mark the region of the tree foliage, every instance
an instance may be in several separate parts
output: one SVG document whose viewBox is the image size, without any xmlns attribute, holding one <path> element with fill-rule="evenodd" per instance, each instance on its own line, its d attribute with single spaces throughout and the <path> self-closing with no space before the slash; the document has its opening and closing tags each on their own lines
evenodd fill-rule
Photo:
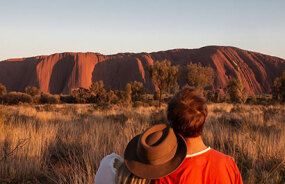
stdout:
<svg viewBox="0 0 285 184">
<path fill-rule="evenodd" d="M 214 81 L 215 75 L 215 74 L 214 70 L 210 67 L 205 67 L 200 64 L 202 63 L 195 64 L 197 63 L 190 63 L 185 67 L 181 68 L 181 71 L 180 71 L 182 78 L 188 85 L 196 88 L 200 90 L 203 90 L 204 88 L 212 85 Z"/>
<path fill-rule="evenodd" d="M 91 94 L 90 101 L 92 103 L 96 103 L 101 104 L 106 102 L 107 98 L 107 92 L 104 87 L 104 84 L 102 80 L 100 80 L 100 81 L 92 83 L 89 89 Z"/>
<path fill-rule="evenodd" d="M 0 96 L 5 95 L 7 92 L 6 87 L 2 84 L 0 82 Z"/>
<path fill-rule="evenodd" d="M 228 84 L 226 88 L 226 90 L 229 96 L 232 103 L 245 103 L 246 99 L 247 99 L 247 95 L 245 93 L 245 88 L 243 83 L 241 79 L 231 79 Z"/>
<path fill-rule="evenodd" d="M 25 88 L 25 92 L 31 96 L 33 96 L 31 97 L 35 96 L 39 94 L 39 89 L 38 88 L 33 86 L 34 87 L 28 86 Z"/>
<path fill-rule="evenodd" d="M 131 82 L 129 83 L 131 88 L 131 98 L 133 102 L 138 101 L 143 101 L 144 99 L 145 92 L 144 88 L 143 83 L 136 81 Z"/>
<path fill-rule="evenodd" d="M 158 88 L 159 92 L 159 105 L 160 107 L 162 96 L 162 94 L 166 92 L 170 92 L 174 90 L 174 89 L 177 90 L 178 86 L 177 80 L 178 76 L 178 67 L 176 66 L 171 66 L 171 62 L 166 60 L 165 60 L 161 62 L 157 61 L 151 66 L 149 66 L 147 70 L 155 86 Z"/>
<path fill-rule="evenodd" d="M 126 104 L 130 105 L 132 102 L 132 88 L 130 83 L 127 83 L 126 86 L 126 90 L 125 88 L 126 91 L 125 96 L 125 100 Z"/>
<path fill-rule="evenodd" d="M 59 104 L 60 102 L 60 96 L 58 95 L 54 95 L 47 93 L 41 93 L 39 101 L 41 104 Z"/>
<path fill-rule="evenodd" d="M 273 99 L 283 102 L 285 102 L 285 71 L 284 71 L 281 76 L 276 78 L 274 81 L 273 85 L 272 86 L 272 95 Z"/>
<path fill-rule="evenodd" d="M 106 103 L 109 104 L 114 104 L 118 103 L 119 99 L 118 98 L 113 90 L 109 90 L 106 94 Z"/>
<path fill-rule="evenodd" d="M 22 103 L 32 103 L 33 100 L 31 96 L 27 94 L 19 92 L 10 92 L 2 96 L 2 100 L 4 104 L 6 104 L 10 105 Z"/>
<path fill-rule="evenodd" d="M 91 96 L 90 91 L 88 89 L 82 88 L 75 88 L 77 89 L 73 89 L 71 93 L 71 95 L 74 99 L 76 103 L 86 103 L 87 101 Z"/>
</svg>

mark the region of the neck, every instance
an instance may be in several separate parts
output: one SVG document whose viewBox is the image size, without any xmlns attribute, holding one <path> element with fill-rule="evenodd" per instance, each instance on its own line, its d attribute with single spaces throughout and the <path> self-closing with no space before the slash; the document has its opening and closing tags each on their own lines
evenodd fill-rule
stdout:
<svg viewBox="0 0 285 184">
<path fill-rule="evenodd" d="M 207 148 L 203 141 L 201 136 L 197 136 L 199 137 L 189 138 L 184 138 L 187 146 L 187 155 L 193 154 L 198 152 L 202 151 Z"/>
</svg>

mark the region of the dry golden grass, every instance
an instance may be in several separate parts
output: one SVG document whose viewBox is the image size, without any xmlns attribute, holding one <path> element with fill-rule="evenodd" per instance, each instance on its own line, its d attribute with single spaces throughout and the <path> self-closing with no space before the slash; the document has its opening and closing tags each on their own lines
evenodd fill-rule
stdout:
<svg viewBox="0 0 285 184">
<path fill-rule="evenodd" d="M 66 105 L 8 106 L 0 106 L 0 183 L 94 183 L 95 174 L 101 160 L 105 155 L 115 152 L 122 155 L 126 145 L 131 138 L 156 122 L 165 122 L 165 106 L 158 110 L 152 107 L 144 108 L 133 108 L 113 107 L 103 110 L 98 110 L 91 104 Z M 210 104 L 208 117 L 203 135 L 205 141 L 209 146 L 234 157 L 243 177 L 244 183 L 285 183 L 285 125 L 285 106 L 253 106 L 225 104 Z"/>
</svg>

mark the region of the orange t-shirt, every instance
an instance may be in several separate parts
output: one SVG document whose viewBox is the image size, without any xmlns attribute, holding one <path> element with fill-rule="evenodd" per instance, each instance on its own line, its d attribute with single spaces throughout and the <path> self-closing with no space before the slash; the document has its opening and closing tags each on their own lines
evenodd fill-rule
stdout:
<svg viewBox="0 0 285 184">
<path fill-rule="evenodd" d="M 209 148 L 199 153 L 191 155 L 186 157 L 184 161 L 179 168 L 169 175 L 151 182 L 153 184 L 212 184 L 242 184 L 242 178 L 240 174 L 239 170 L 234 161 L 231 157 L 217 151 Z"/>
</svg>

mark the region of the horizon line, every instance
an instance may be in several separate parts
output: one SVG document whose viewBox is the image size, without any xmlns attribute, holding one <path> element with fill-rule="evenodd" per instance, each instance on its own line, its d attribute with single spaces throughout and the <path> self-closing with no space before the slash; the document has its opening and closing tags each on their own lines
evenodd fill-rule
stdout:
<svg viewBox="0 0 285 184">
<path fill-rule="evenodd" d="M 56 52 L 48 54 L 40 54 L 31 56 L 15 57 L 7 58 L 3 60 L 0 60 L 0 62 L 5 61 L 20 59 L 35 58 L 33 57 L 49 56 L 58 54 L 71 53 L 81 53 L 85 54 L 88 53 L 99 54 L 107 56 L 112 56 L 122 54 L 137 54 L 146 53 L 150 54 L 154 53 L 171 51 L 176 50 L 196 50 L 208 47 L 221 47 L 234 48 L 250 52 L 252 52 L 269 56 L 278 58 L 284 60 L 285 60 L 285 58 L 280 57 L 278 56 L 272 55 L 257 51 L 249 50 L 234 46 L 216 45 L 207 45 L 205 46 L 193 48 L 175 48 L 165 49 L 154 51 L 146 52 L 148 51 L 127 52 L 129 51 L 106 54 L 100 52 L 86 51 L 87 52 L 81 51 L 70 51 Z"/>
</svg>

